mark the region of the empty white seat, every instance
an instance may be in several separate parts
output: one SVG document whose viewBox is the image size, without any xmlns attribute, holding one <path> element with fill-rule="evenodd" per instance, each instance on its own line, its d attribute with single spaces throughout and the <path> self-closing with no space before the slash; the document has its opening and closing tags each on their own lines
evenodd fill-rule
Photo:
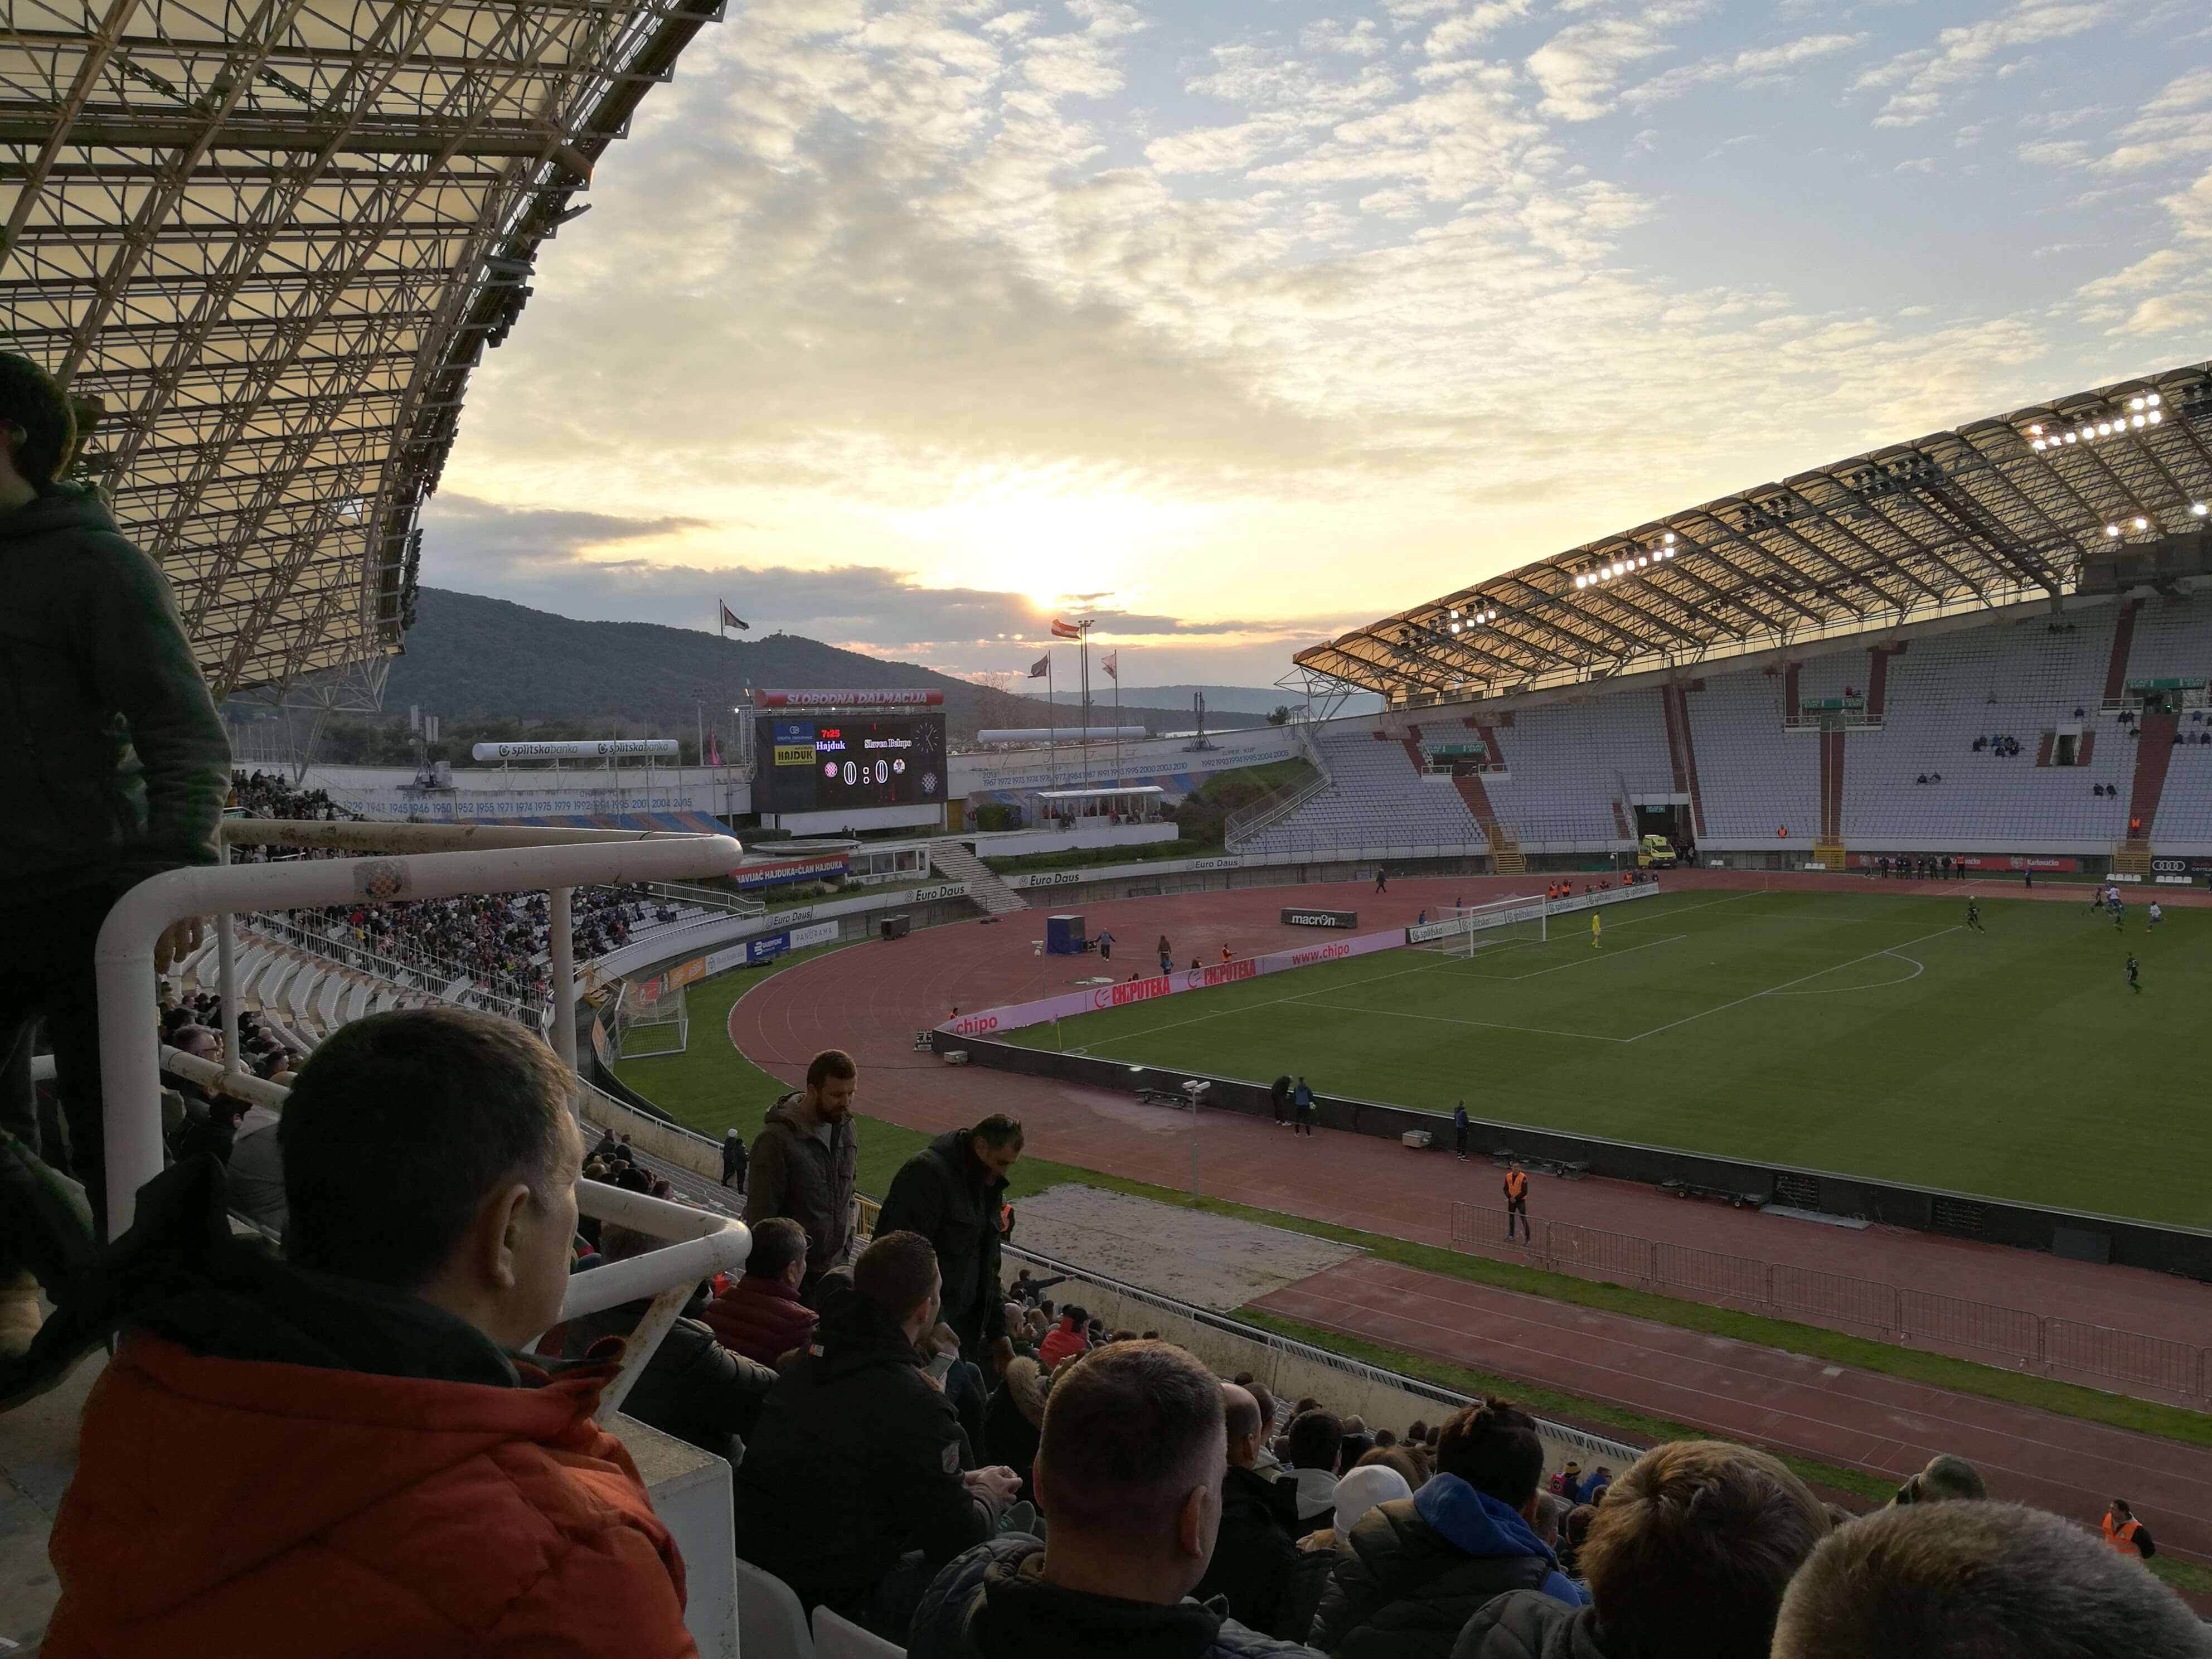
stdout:
<svg viewBox="0 0 2212 1659">
<path fill-rule="evenodd" d="M 813 1659 L 815 1646 L 801 1603 L 793 1590 L 781 1579 L 739 1558 L 735 1560 L 735 1570 L 740 1653 L 746 1659 Z"/>
<path fill-rule="evenodd" d="M 817 1659 L 902 1659 L 907 1650 L 861 1627 L 825 1607 L 817 1607 L 813 1615 L 813 1635 Z M 741 1627 L 741 1652 L 744 1642 Z"/>
</svg>

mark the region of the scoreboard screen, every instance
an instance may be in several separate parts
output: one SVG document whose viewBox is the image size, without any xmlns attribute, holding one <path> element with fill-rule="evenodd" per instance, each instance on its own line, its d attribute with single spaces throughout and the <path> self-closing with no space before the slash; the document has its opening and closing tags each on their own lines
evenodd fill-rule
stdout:
<svg viewBox="0 0 2212 1659">
<path fill-rule="evenodd" d="M 754 810 L 765 812 L 839 811 L 853 808 L 942 802 L 945 798 L 947 769 L 944 717 L 938 714 L 763 720 L 756 724 L 757 760 Z"/>
</svg>

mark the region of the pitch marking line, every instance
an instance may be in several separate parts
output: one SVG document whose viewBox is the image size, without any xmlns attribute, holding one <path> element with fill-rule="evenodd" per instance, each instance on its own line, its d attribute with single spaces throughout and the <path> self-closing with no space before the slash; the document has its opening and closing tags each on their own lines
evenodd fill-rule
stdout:
<svg viewBox="0 0 2212 1659">
<path fill-rule="evenodd" d="M 1628 954 L 1687 938 L 1687 934 L 1667 936 L 1623 950 L 1601 954 L 1595 951 L 1561 964 L 1517 975 L 1476 975 L 1500 982 L 1513 982 L 1610 960 L 1616 960 Z"/>
<path fill-rule="evenodd" d="M 1430 1015 L 1400 1010 L 1369 1008 L 1349 1005 L 1309 1002 L 1307 1006 L 1319 1009 L 1369 1016 L 1399 1018 L 1437 1023 L 1615 1043 L 1632 1042 L 1635 1039 L 1595 1034 L 1516 1025 L 1456 1017 Z"/>
<path fill-rule="evenodd" d="M 1780 992 L 1773 994 L 1791 996 L 1844 994 L 1871 989 L 1889 988 L 1908 982 L 1920 976 L 1925 970 L 1924 964 L 1898 951 L 1884 952 L 1896 961 L 1909 965 L 1912 971 L 1888 981 L 1872 984 L 1841 987 L 1827 989 L 1797 990 Z"/>
<path fill-rule="evenodd" d="M 1757 992 L 1620 1040 L 1632 1043 L 1761 998 L 1786 992 L 1793 987 L 1879 957 L 1889 956 L 1916 945 L 1936 939 L 1962 930 L 1960 925 L 1954 925 L 1890 947 L 1886 947 Z"/>
</svg>

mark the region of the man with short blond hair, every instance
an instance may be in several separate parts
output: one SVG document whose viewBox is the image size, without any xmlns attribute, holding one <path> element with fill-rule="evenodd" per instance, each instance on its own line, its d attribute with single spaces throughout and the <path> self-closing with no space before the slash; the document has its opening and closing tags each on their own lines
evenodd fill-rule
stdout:
<svg viewBox="0 0 2212 1659">
<path fill-rule="evenodd" d="M 1771 1455 L 1725 1442 L 1676 1442 L 1655 1447 L 1613 1484 L 1592 1520 L 1578 1559 L 1593 1604 L 1576 1610 L 1534 1591 L 1516 1590 L 1481 1608 L 1461 1634 L 1453 1659 L 1523 1659 L 1571 1652 L 1588 1659 L 1766 1659 L 1778 1607 L 1792 1575 L 1830 1529 L 1829 1516 L 1809 1489 Z"/>
<path fill-rule="evenodd" d="M 968 1552 L 939 1573 L 924 1597 L 908 1644 L 911 1659 L 1026 1659 L 1037 1655 L 1178 1655 L 1188 1659 L 1299 1659 L 1310 1650 L 1263 1637 L 1191 1597 L 1215 1547 L 1227 1456 L 1223 1387 L 1187 1352 L 1162 1341 L 1116 1342 L 1073 1359 L 1055 1377 L 1046 1406 L 1035 1474 L 1039 1504 L 1049 1519 L 1048 1541 L 1010 1533 Z"/>
</svg>

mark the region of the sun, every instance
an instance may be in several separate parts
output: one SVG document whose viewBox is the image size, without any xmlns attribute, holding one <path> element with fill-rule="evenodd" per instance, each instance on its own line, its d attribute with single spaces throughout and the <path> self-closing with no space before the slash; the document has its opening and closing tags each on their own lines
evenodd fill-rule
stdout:
<svg viewBox="0 0 2212 1659">
<path fill-rule="evenodd" d="M 969 478 L 939 504 L 893 515 L 897 527 L 920 544 L 939 550 L 916 574 L 928 583 L 1021 593 L 1047 609 L 1070 594 L 1112 596 L 1102 603 L 1125 603 L 1128 590 L 1146 581 L 1163 544 L 1181 542 L 1192 533 L 1191 508 L 1181 503 L 1162 502 L 1132 489 L 1063 478 L 1049 472 Z"/>
</svg>

